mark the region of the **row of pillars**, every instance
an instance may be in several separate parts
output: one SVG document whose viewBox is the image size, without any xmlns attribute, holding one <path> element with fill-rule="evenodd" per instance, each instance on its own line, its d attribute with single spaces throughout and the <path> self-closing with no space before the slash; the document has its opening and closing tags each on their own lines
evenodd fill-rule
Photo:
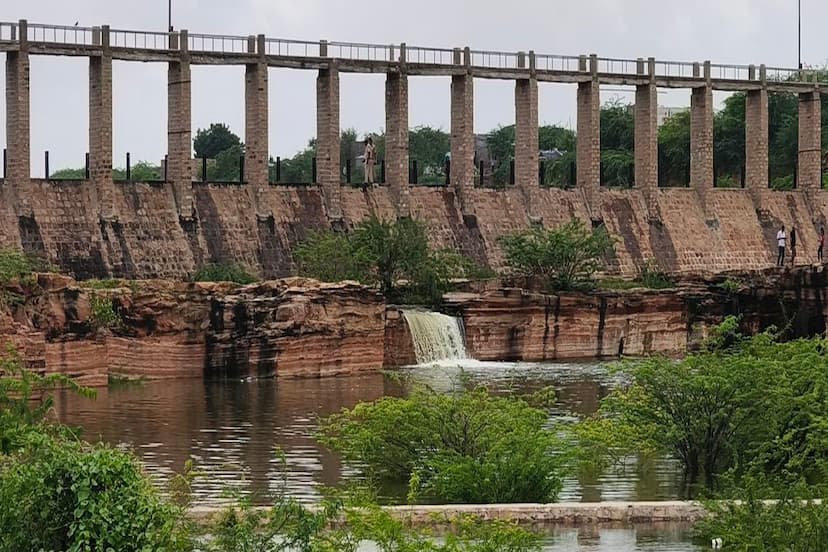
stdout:
<svg viewBox="0 0 828 552">
<path fill-rule="evenodd" d="M 190 220 L 194 215 L 192 183 L 191 72 L 186 30 L 171 34 L 171 48 L 180 52 L 177 60 L 168 62 L 168 152 L 167 179 L 172 186 L 180 217 Z M 90 177 L 97 189 L 101 217 L 116 218 L 112 172 L 112 59 L 107 25 L 95 31 L 93 40 L 102 47 L 100 56 L 90 57 L 89 82 L 89 119 Z M 29 54 L 25 21 L 20 23 L 20 50 L 7 52 L 6 73 L 7 143 L 7 180 L 14 184 L 20 213 L 30 212 Z M 260 55 L 245 67 L 245 107 L 246 176 L 252 190 L 258 216 L 268 216 L 262 194 L 268 185 L 268 67 L 263 34 L 249 39 L 248 51 Z M 319 71 L 317 82 L 317 180 L 321 186 L 329 218 L 342 218 L 340 178 L 340 91 L 338 66 L 333 62 Z M 385 91 L 387 180 L 399 215 L 409 214 L 408 80 L 403 68 L 387 75 Z M 600 89 L 596 56 L 581 57 L 581 69 L 592 77 L 577 84 L 577 186 L 583 189 L 591 205 L 600 186 Z M 474 79 L 470 70 L 451 76 L 451 180 L 464 210 L 470 208 L 474 174 Z M 649 81 L 635 87 L 635 185 L 649 197 L 658 188 L 657 102 L 654 59 L 639 60 L 638 73 Z M 534 56 L 529 53 L 529 77 L 515 81 L 515 174 L 518 187 L 525 192 L 538 185 L 538 83 L 533 74 Z M 713 104 L 709 62 L 695 66 L 696 76 L 704 76 L 704 84 L 691 90 L 691 186 L 701 193 L 714 186 L 713 157 Z M 768 187 L 768 93 L 765 85 L 764 68 L 760 68 L 759 88 L 747 91 L 746 124 L 746 188 L 755 191 Z M 799 120 L 798 187 L 811 191 L 821 187 L 821 134 L 820 93 L 818 89 L 799 94 Z M 520 55 L 518 65 L 526 68 L 527 57 Z"/>
</svg>

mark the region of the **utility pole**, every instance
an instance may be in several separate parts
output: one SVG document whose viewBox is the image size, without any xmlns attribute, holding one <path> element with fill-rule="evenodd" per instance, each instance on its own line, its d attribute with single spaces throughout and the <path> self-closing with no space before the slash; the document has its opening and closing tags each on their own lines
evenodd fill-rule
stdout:
<svg viewBox="0 0 828 552">
<path fill-rule="evenodd" d="M 798 0 L 798 61 L 798 67 L 801 71 L 802 65 L 801 44 L 802 46 L 801 37 L 802 24 L 801 13 L 801 8 L 802 0 Z"/>
</svg>

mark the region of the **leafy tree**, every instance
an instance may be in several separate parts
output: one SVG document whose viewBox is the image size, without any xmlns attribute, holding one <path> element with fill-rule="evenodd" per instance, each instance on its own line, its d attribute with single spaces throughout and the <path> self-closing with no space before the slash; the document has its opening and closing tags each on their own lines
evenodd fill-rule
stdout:
<svg viewBox="0 0 828 552">
<path fill-rule="evenodd" d="M 416 160 L 418 164 L 419 178 L 419 183 L 426 185 L 443 185 L 445 181 L 445 172 L 444 174 L 446 156 L 450 151 L 450 135 L 441 129 L 437 129 L 427 126 L 418 126 L 409 131 L 409 155 L 412 163 Z"/>
<path fill-rule="evenodd" d="M 665 186 L 689 186 L 688 178 L 690 174 L 690 111 L 686 110 L 675 114 L 668 118 L 660 128 L 658 132 L 660 185 Z"/>
<path fill-rule="evenodd" d="M 568 223 L 553 229 L 537 227 L 501 237 L 499 241 L 504 250 L 506 261 L 510 268 L 521 276 L 539 279 L 548 289 L 567 290 L 590 286 L 594 273 L 602 266 L 602 258 L 612 250 L 612 241 L 604 229 L 588 230 L 581 221 L 574 219 Z"/>
<path fill-rule="evenodd" d="M 730 317 L 713 335 L 705 350 L 679 361 L 657 357 L 624 363 L 620 369 L 631 379 L 629 385 L 615 391 L 603 401 L 599 418 L 606 426 L 609 440 L 618 434 L 626 434 L 627 451 L 652 450 L 670 454 L 681 463 L 690 493 L 698 482 L 709 488 L 720 486 L 724 476 L 736 484 L 745 477 L 752 476 L 784 486 L 794 483 L 825 484 L 828 465 L 828 423 L 828 357 L 824 354 L 826 343 L 823 339 L 800 340 L 784 343 L 777 342 L 774 335 L 766 332 L 748 339 L 738 334 L 738 321 Z M 614 457 L 623 455 L 623 451 L 615 450 Z"/>
<path fill-rule="evenodd" d="M 471 262 L 459 255 L 443 251 L 435 251 L 430 248 L 425 225 L 415 219 L 403 218 L 393 222 L 372 217 L 359 223 L 349 235 L 337 235 L 329 232 L 312 234 L 297 247 L 296 258 L 301 274 L 327 281 L 338 281 L 344 279 L 354 279 L 367 284 L 378 284 L 381 292 L 389 299 L 409 303 L 437 303 L 448 289 L 450 278 L 482 275 Z"/>
<path fill-rule="evenodd" d="M 632 187 L 634 179 L 634 118 L 632 106 L 618 101 L 608 103 L 601 108 L 600 117 L 602 184 L 609 186 Z"/>
<path fill-rule="evenodd" d="M 241 158 L 244 154 L 243 146 L 239 145 L 234 145 L 221 151 L 216 155 L 214 164 L 208 164 L 208 180 L 218 182 L 238 182 L 241 177 Z"/>
<path fill-rule="evenodd" d="M 159 165 L 155 165 L 147 161 L 140 161 L 130 167 L 130 179 L 133 181 L 142 182 L 162 180 L 163 176 L 163 171 Z M 113 179 L 118 180 L 126 180 L 126 168 L 113 168 Z"/>
<path fill-rule="evenodd" d="M 56 180 L 82 180 L 86 178 L 86 172 L 84 168 L 63 168 L 53 172 L 49 178 Z"/>
<path fill-rule="evenodd" d="M 217 158 L 220 153 L 232 148 L 241 148 L 243 151 L 243 144 L 239 136 L 232 132 L 226 124 L 220 123 L 213 123 L 206 129 L 198 129 L 194 141 L 194 145 L 195 157 L 213 159 Z"/>
<path fill-rule="evenodd" d="M 322 428 L 323 441 L 341 454 L 345 460 L 362 466 L 368 476 L 378 481 L 403 482 L 409 484 L 409 499 L 465 503 L 547 502 L 555 500 L 561 487 L 564 460 L 561 454 L 563 446 L 553 428 L 547 428 L 548 416 L 545 409 L 533 407 L 523 399 L 494 397 L 484 389 L 478 388 L 455 395 L 442 394 L 419 386 L 406 398 L 386 397 L 372 403 L 363 403 L 323 421 Z"/>
</svg>

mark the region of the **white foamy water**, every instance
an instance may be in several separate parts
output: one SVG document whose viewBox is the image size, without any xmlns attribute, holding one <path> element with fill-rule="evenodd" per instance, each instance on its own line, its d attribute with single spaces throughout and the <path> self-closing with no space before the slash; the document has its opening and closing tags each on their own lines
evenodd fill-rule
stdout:
<svg viewBox="0 0 828 552">
<path fill-rule="evenodd" d="M 403 313 L 411 333 L 418 364 L 431 364 L 437 362 L 468 359 L 464 341 L 464 332 L 461 319 L 440 313 L 412 310 L 407 310 Z"/>
</svg>

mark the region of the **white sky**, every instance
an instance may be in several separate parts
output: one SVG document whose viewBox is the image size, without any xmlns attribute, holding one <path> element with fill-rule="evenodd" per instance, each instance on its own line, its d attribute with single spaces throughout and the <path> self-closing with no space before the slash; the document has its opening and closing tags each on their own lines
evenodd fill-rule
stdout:
<svg viewBox="0 0 828 552">
<path fill-rule="evenodd" d="M 243 35 L 263 33 L 272 37 L 369 42 L 514 51 L 520 50 L 573 55 L 593 53 L 606 57 L 632 58 L 653 56 L 657 59 L 796 66 L 797 0 L 583 0 L 437 0 L 356 2 L 341 0 L 173 0 L 173 26 L 194 32 Z M 86 59 L 31 56 L 32 176 L 43 176 L 43 150 L 50 150 L 51 167 L 82 166 L 88 143 L 88 63 Z M 166 65 L 114 62 L 114 162 L 121 166 L 128 150 L 134 159 L 160 160 L 166 151 Z M 89 26 L 106 24 L 119 28 L 166 30 L 168 0 L 2 0 L 0 20 L 13 21 L 23 18 L 33 22 Z M 285 157 L 297 152 L 315 133 L 315 74 L 311 71 L 270 69 L 270 154 Z M 193 130 L 217 121 L 225 122 L 244 139 L 243 67 L 193 67 Z M 362 133 L 384 127 L 384 76 L 341 74 L 341 127 L 353 127 Z M 449 128 L 449 78 L 410 77 L 410 124 Z M 475 80 L 475 130 L 479 132 L 514 122 L 513 82 Z M 803 0 L 803 59 L 806 64 L 823 65 L 828 57 L 828 33 L 820 33 L 820 25 L 828 19 L 828 1 Z M 540 84 L 540 121 L 575 128 L 575 88 L 570 85 Z M 689 105 L 688 90 L 660 93 L 658 102 L 671 106 Z M 0 113 L 0 141 L 5 144 L 5 108 Z M 632 97 L 614 90 L 602 90 L 602 101 L 614 96 Z M 5 102 L 5 82 L 0 78 L 0 101 Z"/>
</svg>

